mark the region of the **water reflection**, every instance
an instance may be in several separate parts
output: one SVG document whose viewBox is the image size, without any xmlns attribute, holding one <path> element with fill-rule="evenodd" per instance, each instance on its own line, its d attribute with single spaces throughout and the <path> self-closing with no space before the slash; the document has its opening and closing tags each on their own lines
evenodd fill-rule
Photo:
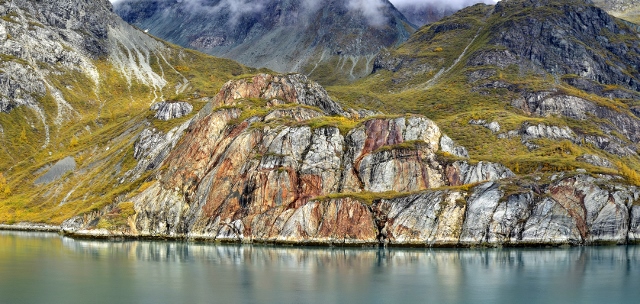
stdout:
<svg viewBox="0 0 640 304">
<path fill-rule="evenodd" d="M 85 303 L 87 298 L 108 301 L 147 303 L 169 302 L 262 303 L 317 303 L 324 302 L 384 303 L 395 302 L 468 303 L 547 303 L 551 302 L 610 303 L 636 303 L 640 295 L 637 287 L 640 280 L 640 247 L 590 247 L 559 249 L 357 249 L 333 248 L 290 248 L 263 246 L 196 244 L 173 242 L 157 242 L 137 241 L 115 242 L 76 240 L 52 234 L 0 232 L 0 303 L 37 302 L 46 290 L 47 299 L 61 303 Z M 15 296 L 15 290 L 25 289 L 24 284 L 32 291 L 24 297 Z"/>
</svg>

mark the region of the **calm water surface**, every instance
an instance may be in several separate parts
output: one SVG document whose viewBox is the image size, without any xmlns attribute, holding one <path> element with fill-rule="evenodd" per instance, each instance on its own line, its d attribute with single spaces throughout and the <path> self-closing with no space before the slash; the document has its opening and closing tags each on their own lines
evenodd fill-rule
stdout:
<svg viewBox="0 0 640 304">
<path fill-rule="evenodd" d="M 0 303 L 640 303 L 640 246 L 554 249 L 377 249 L 297 248 L 134 241 L 115 242 L 76 240 L 53 234 L 0 231 Z"/>
</svg>

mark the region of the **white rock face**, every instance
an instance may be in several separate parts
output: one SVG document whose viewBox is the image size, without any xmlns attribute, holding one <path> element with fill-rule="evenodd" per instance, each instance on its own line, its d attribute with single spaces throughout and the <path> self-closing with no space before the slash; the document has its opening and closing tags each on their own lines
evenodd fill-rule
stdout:
<svg viewBox="0 0 640 304">
<path fill-rule="evenodd" d="M 455 144 L 451 138 L 446 135 L 442 135 L 440 142 L 440 147 L 443 152 L 446 152 L 458 157 L 465 158 L 469 158 L 468 152 L 466 148 Z"/>
<path fill-rule="evenodd" d="M 640 205 L 634 205 L 631 207 L 630 222 L 628 240 L 631 242 L 636 242 L 636 243 L 640 242 Z"/>
<path fill-rule="evenodd" d="M 474 125 L 484 126 L 485 127 L 492 131 L 493 133 L 497 133 L 500 132 L 501 128 L 500 124 L 497 122 L 496 121 L 488 122 L 485 120 L 471 120 L 470 119 L 469 124 Z"/>
<path fill-rule="evenodd" d="M 520 132 L 523 141 L 528 141 L 533 139 L 544 138 L 558 140 L 566 139 L 576 143 L 579 142 L 577 135 L 568 127 L 549 126 L 542 124 L 532 125 L 525 123 L 522 127 Z"/>
<path fill-rule="evenodd" d="M 311 144 L 308 152 L 302 163 L 300 171 L 301 175 L 319 176 L 322 183 L 322 193 L 333 193 L 338 191 L 340 176 L 340 166 L 343 150 L 344 139 L 337 128 L 321 128 L 315 130 L 311 140 Z"/>
<path fill-rule="evenodd" d="M 531 114 L 542 116 L 559 115 L 578 120 L 587 120 L 592 116 L 609 121 L 613 125 L 615 130 L 632 142 L 636 142 L 640 141 L 640 121 L 635 115 L 619 112 L 607 107 L 599 105 L 587 100 L 578 97 L 561 94 L 557 94 L 557 92 L 537 92 L 516 100 L 512 101 L 512 105 L 521 109 Z M 611 142 L 616 141 L 614 136 L 606 139 Z"/>
<path fill-rule="evenodd" d="M 173 119 L 179 118 L 187 115 L 193 111 L 193 106 L 186 102 L 160 102 L 155 104 L 151 106 L 151 110 L 156 111 L 155 118 L 160 120 L 167 121 Z"/>
<path fill-rule="evenodd" d="M 454 245 L 458 243 L 460 230 L 463 224 L 466 206 L 458 203 L 465 198 L 462 192 L 451 191 L 436 191 L 390 200 L 383 200 L 373 208 L 387 214 L 381 219 L 379 215 L 379 221 L 384 220 L 385 226 L 381 230 L 381 234 L 385 241 L 392 244 L 434 245 L 432 244 Z"/>
<path fill-rule="evenodd" d="M 155 129 L 146 129 L 142 131 L 134 145 L 134 157 L 138 162 L 135 168 L 130 171 L 125 173 L 122 181 L 130 180 L 132 181 L 138 179 L 144 172 L 158 168 L 162 162 L 168 155 L 175 146 L 191 122 L 190 120 L 171 130 L 167 134 Z"/>
<path fill-rule="evenodd" d="M 487 243 L 489 239 L 488 231 L 487 227 L 490 225 L 503 194 L 499 189 L 498 184 L 494 183 L 487 183 L 475 188 L 473 193 L 467 202 L 466 216 L 460 237 L 460 242 L 464 244 L 478 244 Z"/>
</svg>

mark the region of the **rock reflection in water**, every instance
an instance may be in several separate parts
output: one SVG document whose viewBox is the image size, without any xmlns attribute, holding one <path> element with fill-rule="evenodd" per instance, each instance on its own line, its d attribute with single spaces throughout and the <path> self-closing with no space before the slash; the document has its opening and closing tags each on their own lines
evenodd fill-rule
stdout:
<svg viewBox="0 0 640 304">
<path fill-rule="evenodd" d="M 79 303 L 104 297 L 105 301 L 149 303 L 168 302 L 200 303 L 204 302 L 227 303 L 303 303 L 350 302 L 356 303 L 397 302 L 466 303 L 547 303 L 551 302 L 596 303 L 635 303 L 640 296 L 637 285 L 640 280 L 640 247 L 588 247 L 560 249 L 408 249 L 287 248 L 266 246 L 226 245 L 136 241 L 114 242 L 69 239 L 53 234 L 0 232 L 0 302 L 37 302 L 44 298 L 61 303 Z M 29 283 L 30 293 L 21 298 L 10 295 L 17 289 L 27 289 L 18 284 L 22 280 Z M 44 249 L 44 255 L 23 252 L 22 247 L 36 248 L 36 240 Z M 14 271 L 21 271 L 17 281 Z"/>
</svg>

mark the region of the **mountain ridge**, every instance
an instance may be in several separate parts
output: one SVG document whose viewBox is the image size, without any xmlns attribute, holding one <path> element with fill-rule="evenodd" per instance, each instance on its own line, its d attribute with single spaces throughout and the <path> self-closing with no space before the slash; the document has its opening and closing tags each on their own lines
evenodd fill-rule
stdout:
<svg viewBox="0 0 640 304">
<path fill-rule="evenodd" d="M 234 59 L 249 66 L 264 67 L 281 72 L 300 72 L 330 81 L 338 81 L 342 78 L 353 79 L 367 75 L 371 69 L 371 59 L 381 48 L 393 47 L 407 39 L 414 30 L 409 22 L 386 0 L 373 5 L 366 5 L 357 1 L 341 1 L 327 0 L 322 3 L 296 0 L 280 1 L 259 1 L 255 3 L 245 3 L 246 7 L 255 8 L 244 11 L 235 10 L 224 2 L 212 0 L 198 3 L 195 8 L 188 2 L 144 1 L 121 1 L 116 4 L 116 12 L 129 22 L 161 38 L 214 55 Z"/>
</svg>

